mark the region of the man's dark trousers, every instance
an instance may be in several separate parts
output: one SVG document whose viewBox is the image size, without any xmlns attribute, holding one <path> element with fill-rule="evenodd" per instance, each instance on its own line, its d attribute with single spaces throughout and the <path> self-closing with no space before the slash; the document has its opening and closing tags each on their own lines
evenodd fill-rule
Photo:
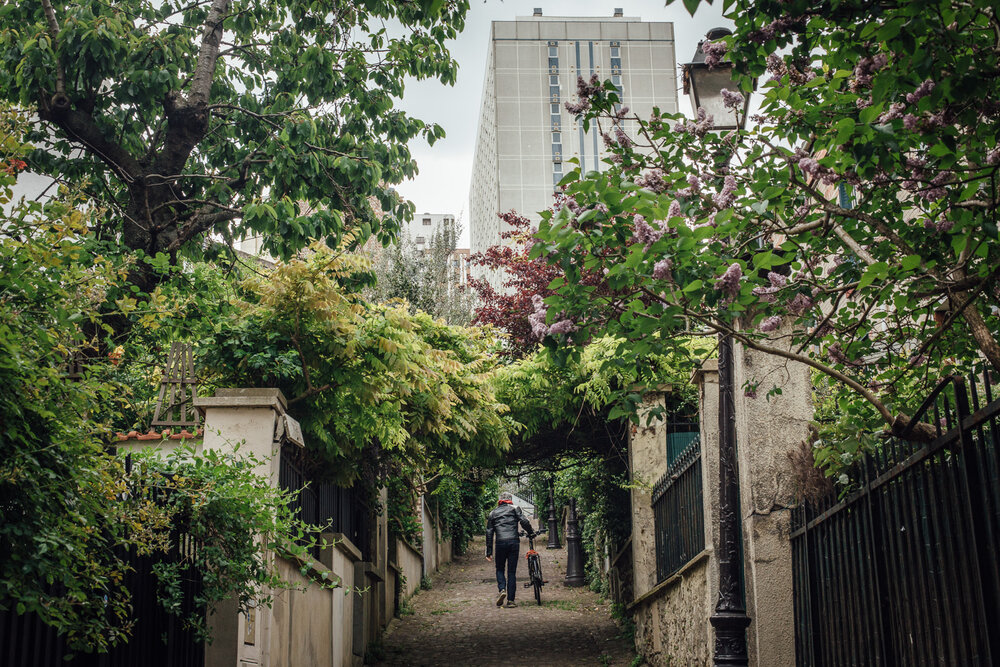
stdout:
<svg viewBox="0 0 1000 667">
<path fill-rule="evenodd" d="M 506 587 L 507 591 L 507 601 L 515 602 L 516 586 L 516 572 L 519 556 L 519 542 L 497 542 L 495 553 L 496 574 L 499 592 Z M 506 562 L 506 579 L 504 574 Z"/>
</svg>

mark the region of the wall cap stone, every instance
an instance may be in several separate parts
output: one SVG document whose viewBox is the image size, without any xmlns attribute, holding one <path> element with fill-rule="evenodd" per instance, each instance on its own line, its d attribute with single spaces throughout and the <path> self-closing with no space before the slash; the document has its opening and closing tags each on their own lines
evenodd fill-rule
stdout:
<svg viewBox="0 0 1000 667">
<path fill-rule="evenodd" d="M 334 546 L 339 550 L 353 562 L 358 562 L 362 560 L 362 551 L 344 534 L 337 531 L 332 533 L 323 533 L 320 538 L 334 542 Z"/>
<path fill-rule="evenodd" d="M 279 414 L 284 416 L 287 405 L 285 398 L 279 389 L 241 388 L 239 389 L 218 389 L 214 397 L 195 397 L 193 401 L 195 407 L 204 415 L 207 408 L 271 408 Z"/>
<path fill-rule="evenodd" d="M 691 382 L 694 384 L 701 384 L 707 381 L 712 381 L 712 379 L 708 377 L 711 374 L 718 375 L 718 359 L 706 359 L 700 368 L 695 369 L 692 373 L 691 378 Z"/>
</svg>

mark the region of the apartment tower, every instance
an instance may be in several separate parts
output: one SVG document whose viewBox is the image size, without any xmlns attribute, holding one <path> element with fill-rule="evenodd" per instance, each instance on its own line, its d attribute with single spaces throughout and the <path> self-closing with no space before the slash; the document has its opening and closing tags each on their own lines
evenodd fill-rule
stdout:
<svg viewBox="0 0 1000 667">
<path fill-rule="evenodd" d="M 625 17 L 619 8 L 612 17 L 546 17 L 536 8 L 533 16 L 493 22 L 484 83 L 470 195 L 470 223 L 471 247 L 473 254 L 500 243 L 501 223 L 496 214 L 513 209 L 537 223 L 538 212 L 550 207 L 557 184 L 574 165 L 565 161 L 576 157 L 584 171 L 603 170 L 606 151 L 595 127 L 587 132 L 564 107 L 566 101 L 576 102 L 577 76 L 588 79 L 594 74 L 618 87 L 622 101 L 643 119 L 649 117 L 655 105 L 665 112 L 676 112 L 678 91 L 672 22 L 644 22 L 638 17 Z M 501 277 L 483 273 L 496 286 Z M 623 127 L 632 136 L 630 122 Z"/>
</svg>

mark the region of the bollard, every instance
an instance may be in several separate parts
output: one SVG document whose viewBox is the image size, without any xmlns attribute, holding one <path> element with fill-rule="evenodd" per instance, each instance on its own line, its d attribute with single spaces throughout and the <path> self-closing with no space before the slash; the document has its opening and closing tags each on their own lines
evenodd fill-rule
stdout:
<svg viewBox="0 0 1000 667">
<path fill-rule="evenodd" d="M 583 563 L 583 555 L 576 511 L 576 500 L 571 498 L 566 532 L 567 568 L 564 582 L 565 586 L 576 587 L 583 586 L 585 582 Z"/>
</svg>

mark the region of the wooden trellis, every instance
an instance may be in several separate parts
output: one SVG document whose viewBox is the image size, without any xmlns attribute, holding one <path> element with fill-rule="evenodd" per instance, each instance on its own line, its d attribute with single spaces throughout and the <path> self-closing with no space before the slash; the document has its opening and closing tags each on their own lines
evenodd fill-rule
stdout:
<svg viewBox="0 0 1000 667">
<path fill-rule="evenodd" d="M 162 378 L 153 420 L 151 427 L 196 427 L 200 422 L 200 417 L 193 403 L 197 388 L 193 362 L 193 346 L 189 343 L 172 342 Z"/>
</svg>

